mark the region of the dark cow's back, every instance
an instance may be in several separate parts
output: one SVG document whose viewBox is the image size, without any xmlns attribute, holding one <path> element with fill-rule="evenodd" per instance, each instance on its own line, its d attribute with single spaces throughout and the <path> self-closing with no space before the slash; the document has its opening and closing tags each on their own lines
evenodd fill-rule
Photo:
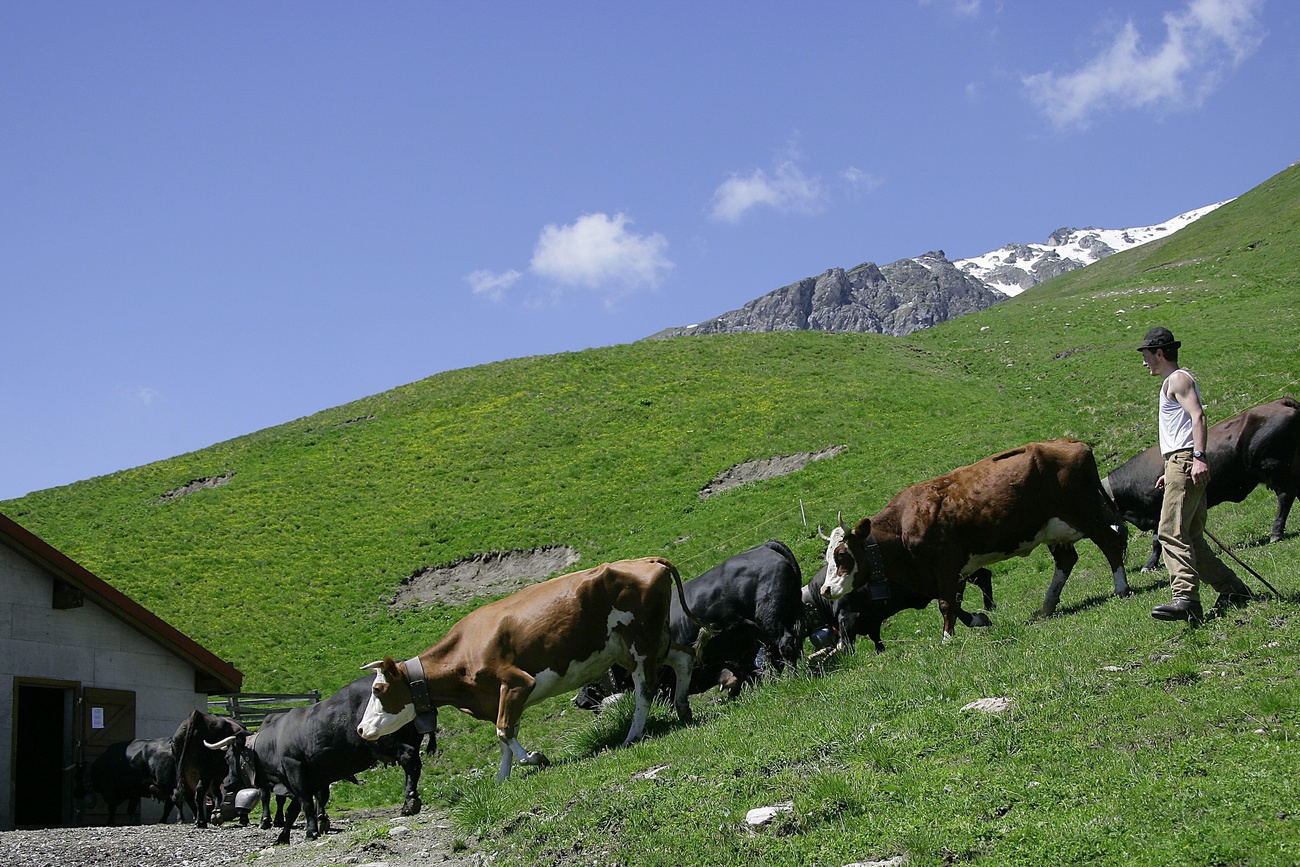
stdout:
<svg viewBox="0 0 1300 867">
<path fill-rule="evenodd" d="M 324 813 L 331 783 L 350 779 L 380 763 L 401 765 L 407 777 L 402 815 L 413 815 L 422 808 L 417 786 L 421 773 L 419 747 L 423 739 L 413 723 L 371 741 L 362 738 L 356 729 L 371 694 L 372 677 L 366 675 L 342 687 L 327 699 L 268 717 L 251 741 L 257 787 L 262 791 L 264 810 L 263 827 L 269 827 L 268 799 L 275 784 L 283 785 L 296 800 L 286 817 L 285 827 L 277 842 L 288 843 L 290 828 L 300 809 L 306 813 L 309 840 L 328 825 Z"/>
<path fill-rule="evenodd" d="M 772 540 L 734 556 L 684 584 L 686 604 L 698 620 L 688 619 L 679 599 L 673 596 L 670 614 L 671 639 L 680 646 L 692 646 L 699 637 L 701 620 L 719 629 L 706 646 L 692 678 L 690 692 L 699 692 L 718 684 L 723 670 L 733 673 L 727 683 L 733 692 L 756 675 L 755 659 L 760 650 L 766 650 L 777 670 L 792 670 L 800 657 L 804 633 L 801 596 L 802 574 L 797 559 L 786 544 Z"/>
</svg>

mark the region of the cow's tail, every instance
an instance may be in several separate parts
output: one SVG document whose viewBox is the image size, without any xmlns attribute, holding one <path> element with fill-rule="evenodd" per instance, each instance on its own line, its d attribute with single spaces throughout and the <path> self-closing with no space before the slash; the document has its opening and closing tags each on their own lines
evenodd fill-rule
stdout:
<svg viewBox="0 0 1300 867">
<path fill-rule="evenodd" d="M 193 709 L 183 724 L 185 730 L 180 746 L 179 752 L 177 752 L 175 740 L 173 740 L 173 750 L 176 767 L 176 783 L 173 795 L 174 801 L 179 805 L 183 803 L 189 790 L 188 782 L 185 778 L 185 769 L 188 764 L 187 760 L 191 751 L 191 745 L 199 717 L 199 712 Z"/>
<path fill-rule="evenodd" d="M 680 603 L 683 611 L 687 618 L 700 630 L 696 640 L 691 646 L 695 664 L 701 664 L 704 649 L 708 642 L 721 631 L 721 627 L 716 624 L 706 623 L 695 616 L 690 609 L 686 599 L 682 580 L 678 571 L 674 564 L 665 559 L 661 559 L 662 564 L 667 568 L 675 583 Z"/>
</svg>

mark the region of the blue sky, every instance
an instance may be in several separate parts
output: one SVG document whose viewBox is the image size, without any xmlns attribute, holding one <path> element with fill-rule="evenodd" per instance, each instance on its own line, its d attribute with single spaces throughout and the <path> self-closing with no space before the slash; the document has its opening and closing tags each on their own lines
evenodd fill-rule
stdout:
<svg viewBox="0 0 1300 867">
<path fill-rule="evenodd" d="M 188 452 L 458 367 L 625 342 L 711 317 L 810 274 L 942 249 L 954 260 L 1014 242 L 1044 241 L 1059 226 L 1144 226 L 1244 192 L 1300 158 L 1300 4 L 1278 0 L 1167 0 L 1075 3 L 956 0 L 776 3 L 421 2 L 0 2 L 0 397 L 0 499 Z"/>
</svg>

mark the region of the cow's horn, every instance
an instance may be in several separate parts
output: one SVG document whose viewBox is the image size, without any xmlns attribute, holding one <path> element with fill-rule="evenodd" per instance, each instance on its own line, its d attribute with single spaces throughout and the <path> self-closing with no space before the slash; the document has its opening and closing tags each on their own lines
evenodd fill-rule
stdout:
<svg viewBox="0 0 1300 867">
<path fill-rule="evenodd" d="M 829 542 L 831 541 L 830 537 L 825 534 L 823 530 L 821 525 L 819 523 L 817 531 L 819 537 L 824 541 Z"/>
<path fill-rule="evenodd" d="M 842 530 L 847 534 L 848 530 L 844 523 L 842 516 L 842 512 L 838 512 L 837 515 L 839 525 Z"/>
<path fill-rule="evenodd" d="M 215 743 L 204 741 L 204 745 L 208 748 L 214 750 L 225 750 L 229 748 L 233 742 L 237 740 L 238 735 L 231 735 L 224 739 Z"/>
</svg>

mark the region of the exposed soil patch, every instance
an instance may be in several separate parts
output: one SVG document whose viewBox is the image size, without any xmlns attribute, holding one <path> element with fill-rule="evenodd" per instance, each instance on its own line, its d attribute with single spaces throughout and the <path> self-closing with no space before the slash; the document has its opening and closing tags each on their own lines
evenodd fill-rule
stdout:
<svg viewBox="0 0 1300 867">
<path fill-rule="evenodd" d="M 717 476 L 699 492 L 699 498 L 704 499 L 747 483 L 779 477 L 798 471 L 811 462 L 833 457 L 847 450 L 847 446 L 840 445 L 830 447 L 814 453 L 801 453 L 744 462 L 730 468 Z"/>
<path fill-rule="evenodd" d="M 181 487 L 166 492 L 155 502 L 164 503 L 201 490 L 219 487 L 230 482 L 236 474 L 232 471 L 228 471 L 221 476 L 207 477 L 192 480 Z"/>
<path fill-rule="evenodd" d="M 512 592 L 565 570 L 580 559 L 579 551 L 567 546 L 545 546 L 531 549 L 484 553 L 465 558 L 448 565 L 422 568 L 403 580 L 393 601 L 393 605 L 465 604 L 476 598 L 490 597 Z"/>
</svg>

